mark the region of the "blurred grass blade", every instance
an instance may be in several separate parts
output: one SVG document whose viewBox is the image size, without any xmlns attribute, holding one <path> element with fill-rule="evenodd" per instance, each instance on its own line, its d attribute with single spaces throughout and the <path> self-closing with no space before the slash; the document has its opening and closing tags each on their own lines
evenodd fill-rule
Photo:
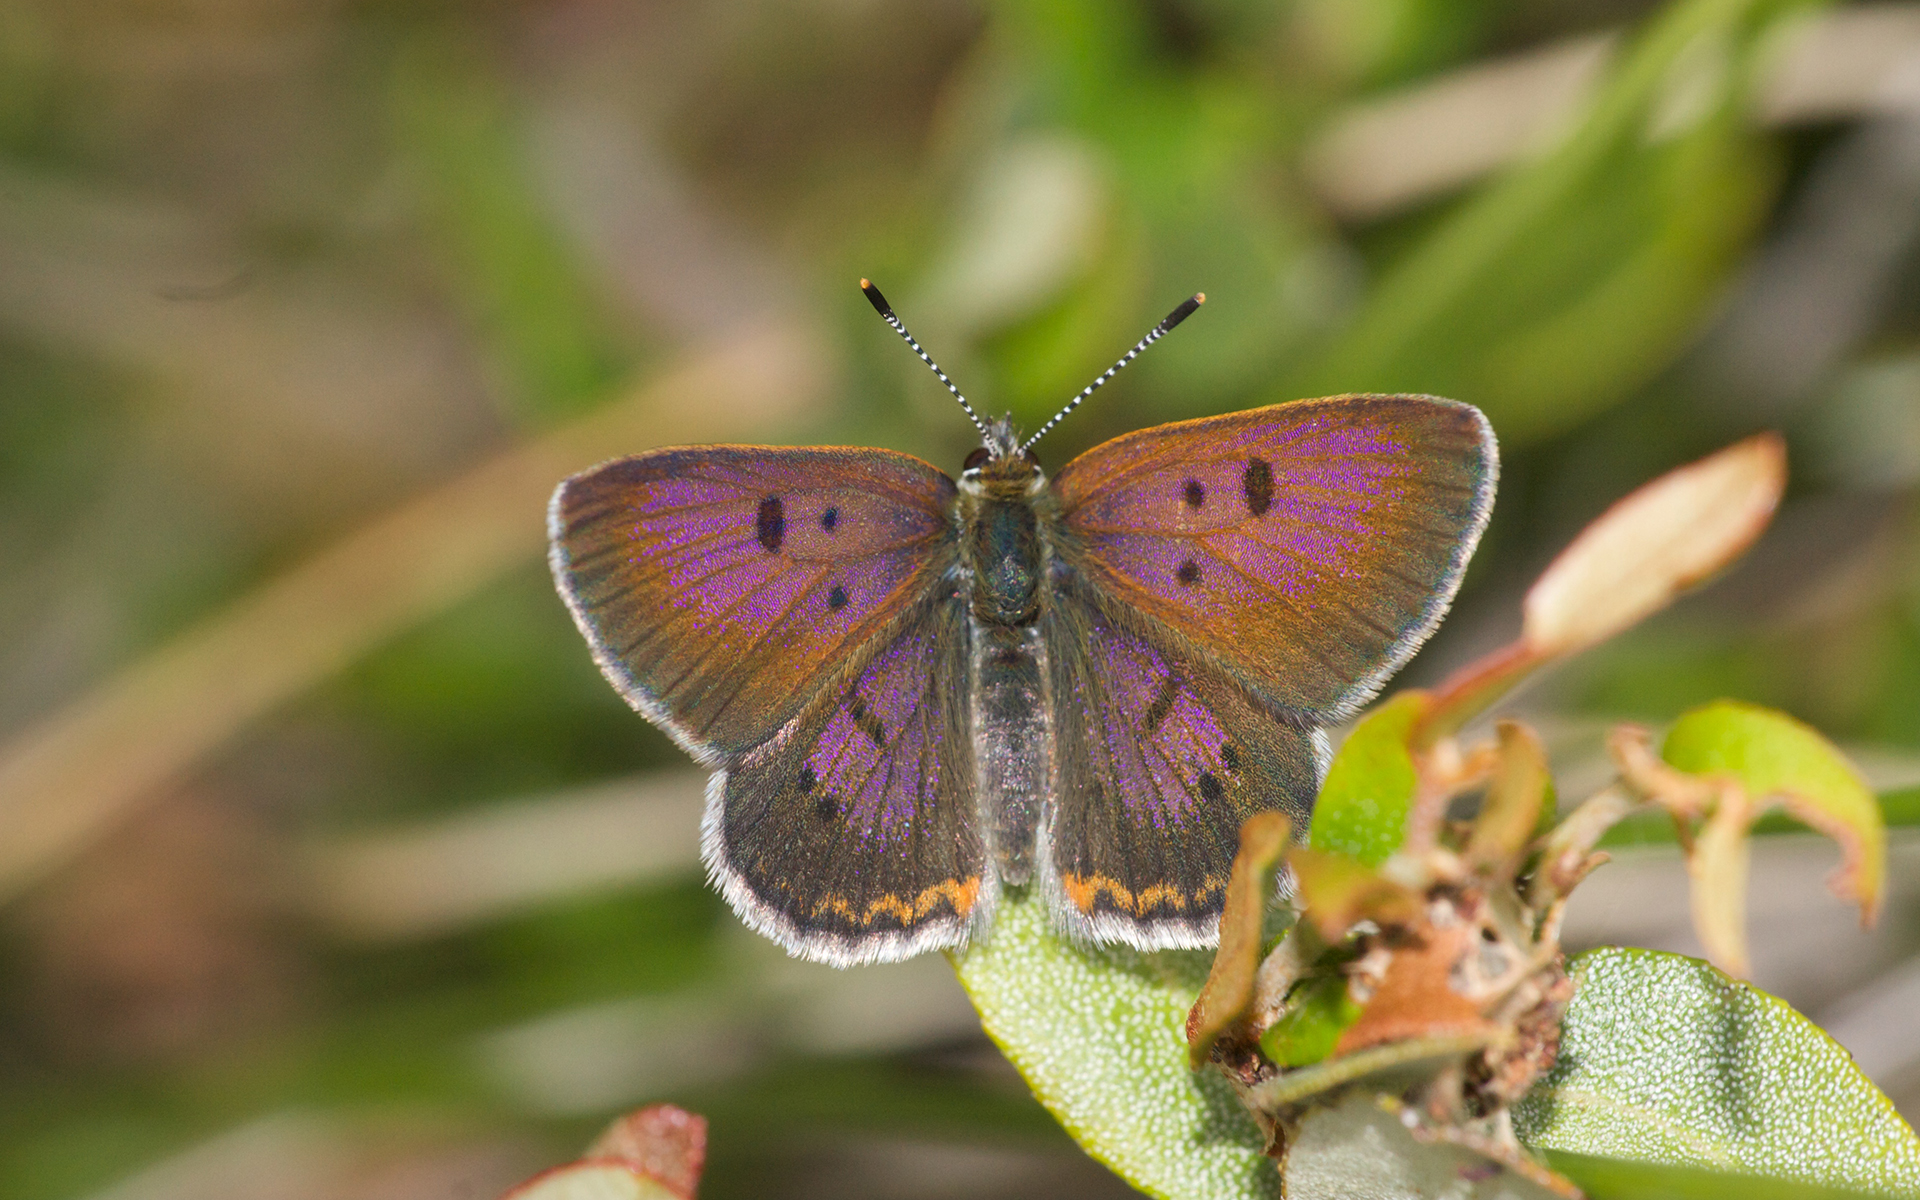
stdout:
<svg viewBox="0 0 1920 1200">
<path fill-rule="evenodd" d="M 1289 396 L 1349 391 L 1436 391 L 1469 399 L 1487 411 L 1505 441 L 1518 442 L 1558 429 L 1616 399 L 1665 364 L 1685 344 L 1747 240 L 1758 230 L 1779 177 L 1773 156 L 1754 130 L 1743 105 L 1752 57 L 1778 0 L 1689 0 L 1654 16 L 1592 102 L 1583 121 L 1546 158 L 1520 166 L 1459 207 L 1385 276 L 1365 309 L 1312 370 L 1283 389 Z"/>
<path fill-rule="evenodd" d="M 451 606 L 544 550 L 544 504 L 559 479 L 596 461 L 668 443 L 766 434 L 818 404 L 827 374 L 813 339 L 789 328 L 769 327 L 746 333 L 527 446 L 508 450 L 451 482 L 375 521 L 217 613 L 64 709 L 27 728 L 0 752 L 0 898 L 15 894 L 264 713 L 333 674 L 393 635 Z"/>
<path fill-rule="evenodd" d="M 512 384 L 511 399 L 522 427 L 543 428 L 588 406 L 618 380 L 622 361 L 607 313 L 535 193 L 524 133 L 516 124 L 514 100 L 503 84 L 505 69 L 448 26 L 415 33 L 395 58 L 389 88 L 396 142 L 411 161 L 428 213 L 427 234 L 450 278 L 446 293 L 465 309 Z"/>
</svg>

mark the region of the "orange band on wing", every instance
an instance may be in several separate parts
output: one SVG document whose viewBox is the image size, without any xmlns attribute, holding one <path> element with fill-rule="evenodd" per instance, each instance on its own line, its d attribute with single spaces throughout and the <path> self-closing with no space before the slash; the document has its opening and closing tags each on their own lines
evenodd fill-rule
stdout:
<svg viewBox="0 0 1920 1200">
<path fill-rule="evenodd" d="M 950 879 L 926 888 L 910 901 L 888 892 L 869 903 L 860 911 L 843 896 L 830 894 L 816 901 L 812 907 L 812 916 L 817 917 L 832 913 L 857 926 L 871 926 L 881 915 L 889 916 L 904 924 L 922 918 L 945 903 L 960 917 L 970 913 L 978 898 L 980 878 L 976 876 L 963 880 Z"/>
<path fill-rule="evenodd" d="M 1198 889 L 1190 893 L 1165 884 L 1154 884 L 1136 893 L 1111 877 L 1095 875 L 1064 875 L 1060 879 L 1068 901 L 1083 914 L 1092 914 L 1103 893 L 1108 897 L 1108 907 L 1140 917 L 1147 916 L 1151 910 L 1170 909 L 1181 912 L 1206 904 L 1225 888 L 1226 879 L 1207 876 Z"/>
</svg>

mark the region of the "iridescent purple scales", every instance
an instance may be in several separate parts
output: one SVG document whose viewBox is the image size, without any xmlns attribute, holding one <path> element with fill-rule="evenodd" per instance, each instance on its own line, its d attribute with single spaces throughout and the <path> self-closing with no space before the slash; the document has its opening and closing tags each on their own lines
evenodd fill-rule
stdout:
<svg viewBox="0 0 1920 1200">
<path fill-rule="evenodd" d="M 831 670 L 874 636 L 904 596 L 922 591 L 922 576 L 934 568 L 927 551 L 945 538 L 952 483 L 917 459 L 866 451 L 715 448 L 665 451 L 609 464 L 564 483 L 553 508 L 555 563 L 563 591 L 609 676 L 644 711 L 706 762 L 759 744 L 810 697 L 818 673 Z M 767 670 L 772 655 L 785 669 Z"/>
<path fill-rule="evenodd" d="M 742 917 L 798 954 L 845 965 L 960 944 L 988 918 L 1004 878 L 1034 877 L 1064 927 L 1081 936 L 1148 947 L 1210 943 L 1240 821 L 1263 808 L 1307 817 L 1325 749 L 1317 728 L 1353 710 L 1420 644 L 1448 602 L 1489 509 L 1496 458 L 1484 420 L 1468 406 L 1420 397 L 1347 397 L 1278 406 L 1144 431 L 1110 441 L 1067 465 L 1050 484 L 1000 429 L 956 485 L 921 461 L 877 450 L 714 447 L 662 451 L 603 466 L 564 483 L 552 505 L 553 567 L 562 592 L 614 685 L 715 771 L 703 844 L 710 872 Z M 988 849 L 987 830 L 1015 830 L 1035 846 Z M 982 810 L 984 796 L 1031 806 L 1032 818 Z M 1038 794 L 1010 796 L 1009 780 L 1032 778 Z"/>
<path fill-rule="evenodd" d="M 1224 793 L 1224 782 L 1238 773 L 1227 766 L 1231 741 L 1213 712 L 1197 700 L 1178 668 L 1145 640 L 1129 635 L 1096 617 L 1089 627 L 1088 657 L 1103 686 L 1097 698 L 1081 690 L 1082 717 L 1096 733 L 1108 771 L 1119 783 L 1112 798 L 1138 815 L 1142 823 L 1159 829 L 1190 816 L 1197 805 L 1217 804 Z"/>
<path fill-rule="evenodd" d="M 939 755 L 941 732 L 926 710 L 939 699 L 926 693 L 927 666 L 936 651 L 928 634 L 916 630 L 882 651 L 847 691 L 799 771 L 800 790 L 811 798 L 816 816 L 841 819 L 849 837 L 860 842 L 894 840 L 940 791 L 943 783 Z"/>
<path fill-rule="evenodd" d="M 1494 458 L 1491 436 L 1475 409 L 1422 398 L 1341 396 L 1208 419 L 1205 445 L 1147 430 L 1117 438 L 1068 463 L 1054 482 L 1068 527 L 1086 549 L 1079 565 L 1180 632 L 1220 649 L 1230 667 L 1279 709 L 1327 718 L 1349 712 L 1416 648 L 1443 611 L 1490 505 Z M 1275 412 L 1292 418 L 1276 429 Z"/>
</svg>

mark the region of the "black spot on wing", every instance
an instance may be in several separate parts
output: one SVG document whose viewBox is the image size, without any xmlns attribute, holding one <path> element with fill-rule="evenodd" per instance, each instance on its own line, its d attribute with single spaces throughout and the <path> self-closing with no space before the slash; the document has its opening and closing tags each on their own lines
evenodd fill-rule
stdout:
<svg viewBox="0 0 1920 1200">
<path fill-rule="evenodd" d="M 1176 579 L 1183 585 L 1191 587 L 1199 582 L 1202 573 L 1200 568 L 1194 560 L 1188 559 L 1183 562 L 1176 572 Z"/>
<path fill-rule="evenodd" d="M 1238 749 L 1231 743 L 1223 743 L 1220 749 L 1219 754 L 1222 763 L 1228 770 L 1237 774 L 1241 768 L 1241 759 Z"/>
<path fill-rule="evenodd" d="M 836 528 L 839 521 L 839 515 L 836 506 L 828 506 L 821 512 L 820 523 L 823 529 L 828 532 L 833 532 Z"/>
<path fill-rule="evenodd" d="M 1243 495 L 1249 512 L 1256 517 L 1264 515 L 1272 505 L 1274 483 L 1271 465 L 1266 461 L 1257 457 L 1250 460 L 1243 474 Z"/>
<path fill-rule="evenodd" d="M 841 585 L 836 584 L 830 590 L 828 597 L 828 607 L 832 610 L 837 611 L 845 607 L 849 601 L 848 594 Z"/>
<path fill-rule="evenodd" d="M 840 807 L 838 798 L 830 793 L 822 793 L 813 801 L 813 810 L 816 816 L 823 820 L 829 820 L 839 815 Z"/>
<path fill-rule="evenodd" d="M 1148 735 L 1154 734 L 1169 714 L 1181 688 L 1181 681 L 1175 676 L 1169 675 L 1163 681 L 1146 714 L 1145 730 Z"/>
<path fill-rule="evenodd" d="M 768 553 L 778 552 L 783 544 L 786 530 L 786 522 L 783 501 L 777 496 L 770 496 L 760 502 L 756 516 L 756 534 L 759 542 Z"/>
<path fill-rule="evenodd" d="M 849 716 L 860 730 L 877 747 L 885 747 L 885 731 L 883 723 L 866 706 L 863 698 L 856 692 L 849 695 L 846 707 Z"/>
<path fill-rule="evenodd" d="M 1199 773 L 1198 784 L 1198 789 L 1202 798 L 1210 804 L 1219 802 L 1225 796 L 1225 790 L 1218 778 L 1209 771 L 1203 770 Z"/>
<path fill-rule="evenodd" d="M 1189 507 L 1198 509 L 1204 505 L 1206 497 L 1206 490 L 1204 484 L 1194 479 L 1188 479 L 1184 486 L 1184 500 Z"/>
<path fill-rule="evenodd" d="M 818 784 L 817 776 L 811 766 L 803 765 L 798 773 L 796 781 L 798 787 L 802 794 L 810 794 Z"/>
</svg>

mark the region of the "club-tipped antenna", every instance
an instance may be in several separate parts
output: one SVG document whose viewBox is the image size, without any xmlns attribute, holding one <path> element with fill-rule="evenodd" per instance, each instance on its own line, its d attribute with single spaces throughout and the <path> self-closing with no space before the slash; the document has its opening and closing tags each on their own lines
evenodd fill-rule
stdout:
<svg viewBox="0 0 1920 1200">
<path fill-rule="evenodd" d="M 1019 453 L 1026 453 L 1042 437 L 1097 390 L 1127 366 L 1149 346 L 1169 332 L 1194 312 L 1205 300 L 1205 293 L 1197 293 L 1181 303 L 1114 364 L 1087 386 L 1019 447 Z"/>
<path fill-rule="evenodd" d="M 901 336 L 916 355 L 929 367 L 939 380 L 955 398 L 990 446 L 992 441 L 987 425 L 956 386 L 913 337 L 894 312 L 882 293 L 868 279 L 862 278 L 860 282 L 861 289 L 878 314 Z"/>
</svg>

